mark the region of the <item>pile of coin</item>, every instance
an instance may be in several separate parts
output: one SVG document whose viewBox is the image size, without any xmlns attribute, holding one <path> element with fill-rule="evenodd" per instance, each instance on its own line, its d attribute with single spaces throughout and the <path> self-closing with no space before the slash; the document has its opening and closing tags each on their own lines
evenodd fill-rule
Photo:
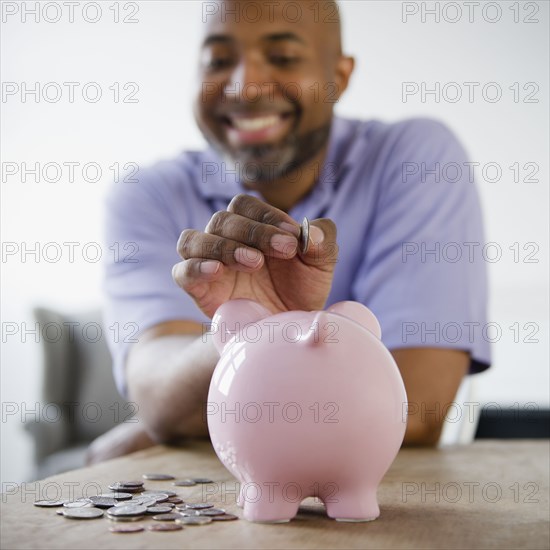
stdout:
<svg viewBox="0 0 550 550">
<path fill-rule="evenodd" d="M 163 532 L 181 530 L 185 526 L 201 526 L 217 521 L 228 521 L 240 519 L 236 515 L 226 512 L 225 509 L 214 507 L 212 503 L 186 502 L 172 490 L 145 490 L 144 481 L 117 481 L 110 484 L 108 492 L 86 498 L 81 498 L 73 501 L 61 500 L 35 500 L 34 505 L 40 507 L 58 507 L 57 514 L 69 519 L 85 520 L 105 517 L 112 522 L 109 531 L 115 533 L 135 533 L 144 531 Z M 209 478 L 196 478 L 176 480 L 174 476 L 166 474 L 143 474 L 144 480 L 165 481 L 172 481 L 172 485 L 179 487 L 192 487 L 199 484 L 214 483 Z M 154 523 L 140 524 L 136 523 L 150 518 Z"/>
</svg>

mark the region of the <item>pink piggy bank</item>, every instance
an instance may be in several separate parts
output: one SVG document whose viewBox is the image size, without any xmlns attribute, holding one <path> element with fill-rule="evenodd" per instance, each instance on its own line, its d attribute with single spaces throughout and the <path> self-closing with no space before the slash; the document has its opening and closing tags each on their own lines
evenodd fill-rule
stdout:
<svg viewBox="0 0 550 550">
<path fill-rule="evenodd" d="M 264 307 L 250 300 L 234 300 L 221 305 L 213 319 L 211 333 L 221 356 L 213 374 L 208 395 L 207 418 L 212 444 L 221 461 L 241 484 L 237 501 L 247 520 L 262 522 L 287 522 L 295 516 L 301 501 L 308 496 L 318 497 L 325 505 L 329 517 L 344 521 L 369 521 L 378 517 L 377 487 L 394 459 L 403 441 L 406 425 L 402 412 L 406 407 L 406 393 L 397 365 L 380 339 L 380 325 L 372 312 L 361 304 L 354 302 L 339 302 L 325 311 L 293 311 L 273 315 Z"/>
</svg>

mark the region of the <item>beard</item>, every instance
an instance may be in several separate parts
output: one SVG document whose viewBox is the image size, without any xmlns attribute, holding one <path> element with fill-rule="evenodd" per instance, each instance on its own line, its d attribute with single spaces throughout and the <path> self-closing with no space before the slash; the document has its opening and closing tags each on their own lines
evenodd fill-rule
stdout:
<svg viewBox="0 0 550 550">
<path fill-rule="evenodd" d="M 223 148 L 218 144 L 213 144 L 227 163 L 232 165 L 244 185 L 264 186 L 285 178 L 298 171 L 304 165 L 318 154 L 327 143 L 330 135 L 331 121 L 303 135 L 298 134 L 295 127 L 282 142 L 270 144 L 243 146 L 231 152 L 227 148 Z M 315 173 L 319 174 L 322 167 L 318 167 Z"/>
</svg>

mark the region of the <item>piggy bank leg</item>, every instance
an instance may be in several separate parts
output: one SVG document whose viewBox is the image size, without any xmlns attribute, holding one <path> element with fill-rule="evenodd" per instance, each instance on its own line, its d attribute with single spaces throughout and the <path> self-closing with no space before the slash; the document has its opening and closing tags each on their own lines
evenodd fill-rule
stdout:
<svg viewBox="0 0 550 550">
<path fill-rule="evenodd" d="M 265 490 L 255 493 L 252 497 L 251 492 L 244 493 L 242 490 L 239 499 L 244 508 L 244 518 L 253 522 L 276 523 L 282 523 L 290 521 L 298 513 L 299 502 L 290 502 L 284 499 L 280 493 Z"/>
<path fill-rule="evenodd" d="M 352 492 L 340 492 L 325 501 L 328 516 L 339 521 L 348 521 L 352 522 L 365 521 L 371 521 L 377 518 L 380 513 L 376 495 L 376 489 L 370 489 L 358 488 Z"/>
</svg>

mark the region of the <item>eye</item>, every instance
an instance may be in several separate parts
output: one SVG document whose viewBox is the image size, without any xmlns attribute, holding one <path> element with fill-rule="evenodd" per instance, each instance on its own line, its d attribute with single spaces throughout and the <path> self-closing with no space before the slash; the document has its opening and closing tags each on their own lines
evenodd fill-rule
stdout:
<svg viewBox="0 0 550 550">
<path fill-rule="evenodd" d="M 275 55 L 270 56 L 270 61 L 274 64 L 282 67 L 286 67 L 294 65 L 300 62 L 300 58 L 296 57 L 289 56 Z"/>
<path fill-rule="evenodd" d="M 231 58 L 223 58 L 214 58 L 209 60 L 206 65 L 207 69 L 212 71 L 221 70 L 230 66 L 232 62 Z"/>
</svg>

